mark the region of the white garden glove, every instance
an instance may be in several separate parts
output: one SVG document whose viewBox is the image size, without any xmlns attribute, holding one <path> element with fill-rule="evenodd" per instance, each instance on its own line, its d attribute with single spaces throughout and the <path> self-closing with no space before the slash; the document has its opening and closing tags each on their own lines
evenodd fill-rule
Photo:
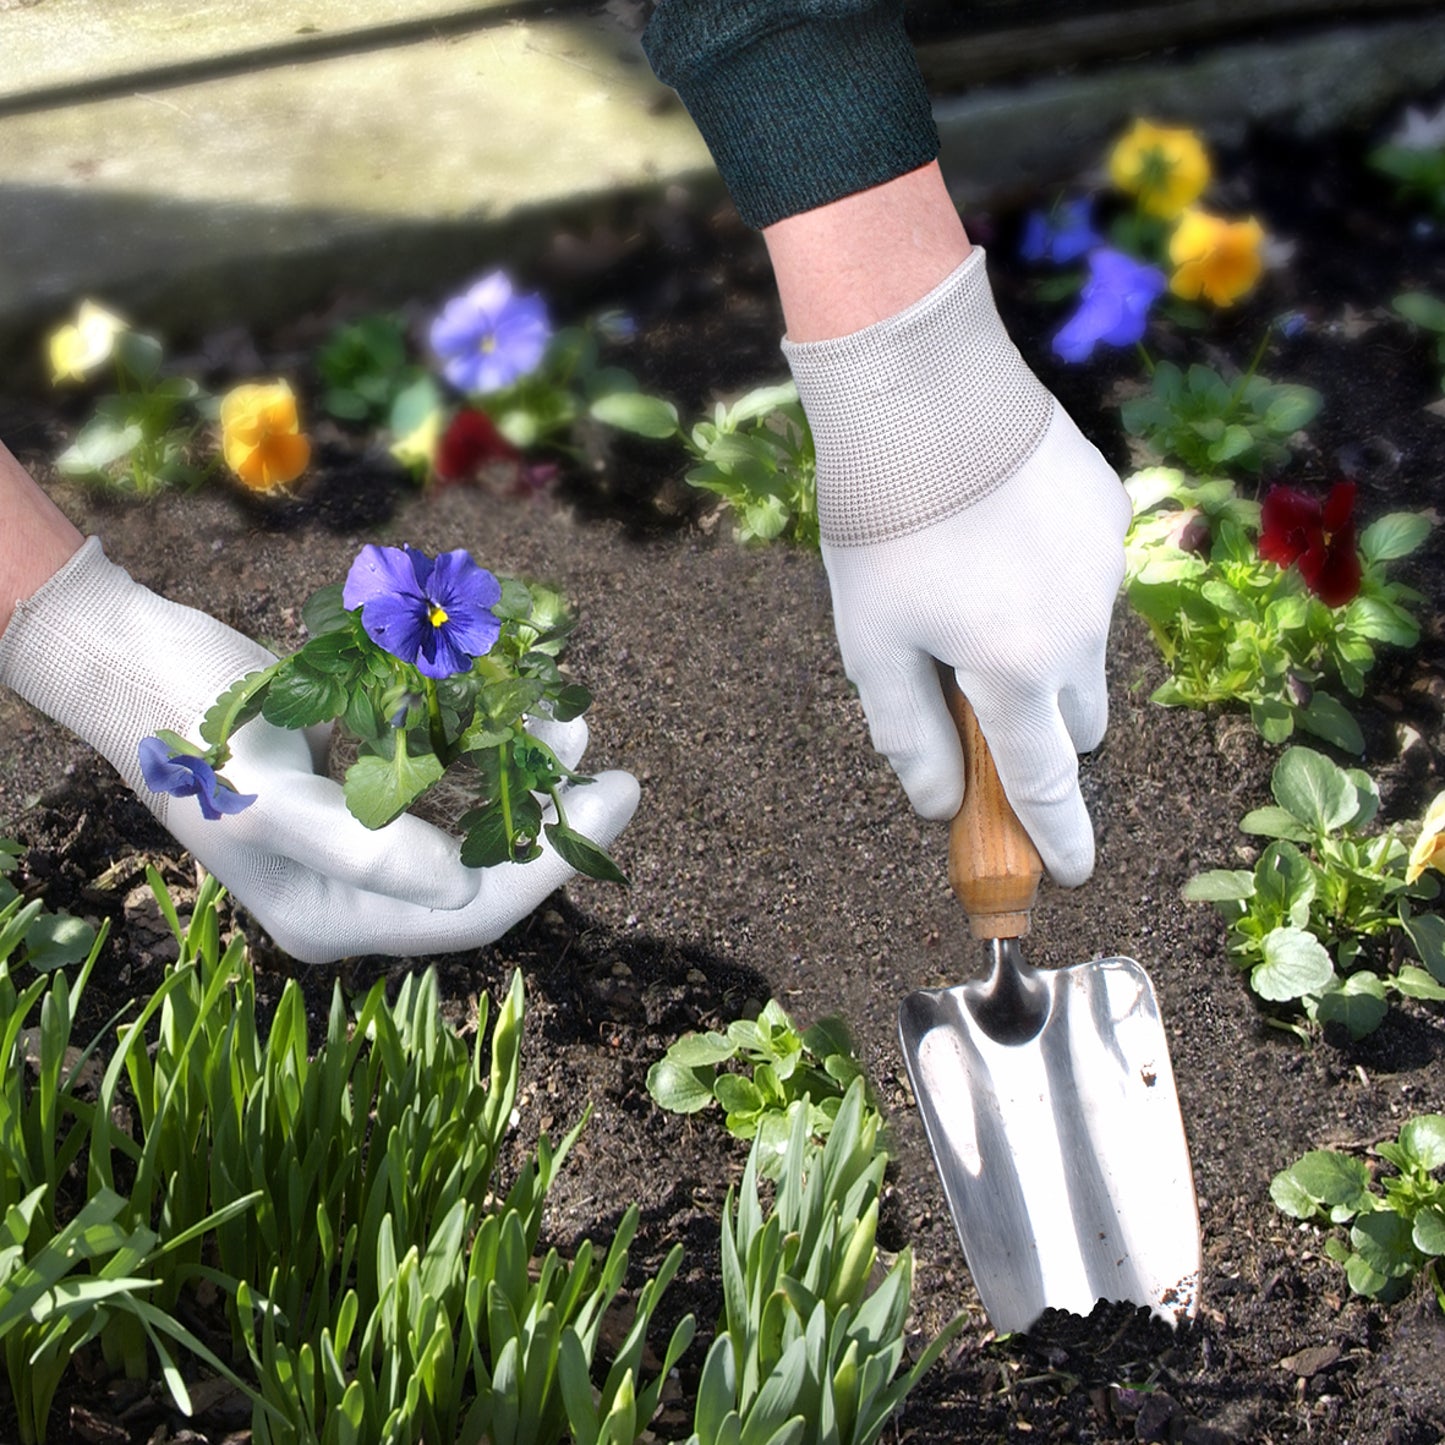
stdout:
<svg viewBox="0 0 1445 1445">
<path fill-rule="evenodd" d="M 20 602 L 0 642 L 0 681 L 89 743 L 111 762 L 163 825 L 260 921 L 281 948 L 304 962 L 320 963 L 359 953 L 428 954 L 478 947 L 501 936 L 574 873 L 545 842 L 542 858 L 479 870 L 462 867 L 457 840 L 417 818 L 405 815 L 380 830 L 368 830 L 348 812 L 340 785 L 318 774 L 307 735 L 254 720 L 236 733 L 225 775 L 238 792 L 258 796 L 246 810 L 207 821 L 196 798 L 152 793 L 143 782 L 137 745 L 161 727 L 197 740 L 199 721 L 231 681 L 274 660 L 268 651 L 204 613 L 168 602 L 105 559 L 98 539 L 91 538 L 30 600 Z M 565 791 L 568 823 L 606 847 L 630 820 L 638 800 L 637 782 L 617 770 Z M 587 738 L 585 722 L 541 724 L 533 728 L 570 769 L 579 761 Z"/>
<path fill-rule="evenodd" d="M 932 819 L 950 819 L 961 805 L 964 785 L 960 742 L 942 696 L 934 659 L 954 668 L 960 688 L 972 703 L 1010 801 L 1056 883 L 1077 886 L 1093 871 L 1093 834 L 1078 786 L 1077 752 L 1096 747 L 1108 723 L 1104 655 L 1113 601 L 1122 580 L 1130 503 L 1115 473 L 1024 363 L 999 321 L 987 281 L 984 252 L 977 248 L 935 290 L 898 315 L 836 340 L 783 344 L 816 440 L 819 520 L 843 665 L 858 688 L 874 745 L 892 763 L 917 813 Z"/>
</svg>

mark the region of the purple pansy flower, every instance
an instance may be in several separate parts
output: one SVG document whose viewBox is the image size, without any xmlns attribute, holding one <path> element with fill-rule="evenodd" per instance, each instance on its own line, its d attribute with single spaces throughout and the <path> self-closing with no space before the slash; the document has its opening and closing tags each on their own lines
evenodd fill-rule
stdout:
<svg viewBox="0 0 1445 1445">
<path fill-rule="evenodd" d="M 1102 242 L 1102 238 L 1094 229 L 1091 215 L 1094 198 L 1086 196 L 1075 201 L 1060 201 L 1050 213 L 1034 211 L 1027 219 L 1020 249 L 1022 259 L 1031 262 L 1049 261 L 1057 265 L 1065 265 L 1084 255 Z"/>
<path fill-rule="evenodd" d="M 550 338 L 551 328 L 541 296 L 515 294 L 508 275 L 498 270 L 478 280 L 464 293 L 451 299 L 431 325 L 429 338 L 432 349 L 441 361 L 444 375 L 456 388 L 471 395 L 497 391 L 537 368 Z"/>
<path fill-rule="evenodd" d="M 1090 274 L 1080 293 L 1080 307 L 1053 338 L 1053 350 L 1068 363 L 1086 360 L 1099 342 L 1122 347 L 1138 342 L 1145 331 L 1150 307 L 1168 284 L 1161 270 L 1148 266 L 1117 250 L 1101 248 L 1089 253 Z"/>
<path fill-rule="evenodd" d="M 159 737 L 151 736 L 141 740 L 138 750 L 143 777 L 151 791 L 178 797 L 196 796 L 205 819 L 215 821 L 223 815 L 238 813 L 256 801 L 257 795 L 244 795 L 235 791 L 216 775 L 211 765 L 203 758 L 182 753 L 172 754 L 171 748 Z"/>
<path fill-rule="evenodd" d="M 440 554 L 435 561 L 416 549 L 366 545 L 353 562 L 344 585 L 343 604 L 347 610 L 362 608 L 362 625 L 372 640 L 392 655 L 416 666 L 428 678 L 439 679 L 469 671 L 475 659 L 489 651 L 500 634 L 500 622 L 490 610 L 502 595 L 499 581 L 461 549 Z"/>
</svg>

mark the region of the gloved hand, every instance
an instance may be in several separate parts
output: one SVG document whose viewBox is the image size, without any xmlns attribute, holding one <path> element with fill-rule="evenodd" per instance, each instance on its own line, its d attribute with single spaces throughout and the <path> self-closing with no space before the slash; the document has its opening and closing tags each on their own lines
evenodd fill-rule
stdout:
<svg viewBox="0 0 1445 1445">
<path fill-rule="evenodd" d="M 274 660 L 267 650 L 203 613 L 169 602 L 142 586 L 105 558 L 93 537 L 32 598 L 19 604 L 0 642 L 0 681 L 87 741 L 112 763 L 163 825 L 249 909 L 283 949 L 304 962 L 320 963 L 359 953 L 437 953 L 479 946 L 501 936 L 574 873 L 544 841 L 544 855 L 533 862 L 474 870 L 460 864 L 457 840 L 417 818 L 405 815 L 380 830 L 368 830 L 349 814 L 340 785 L 317 773 L 311 745 L 318 740 L 256 719 L 237 732 L 225 775 L 238 791 L 258 798 L 245 812 L 205 820 L 196 799 L 153 793 L 142 782 L 139 741 L 162 726 L 193 738 L 208 705 L 236 678 Z M 630 820 L 638 800 L 637 782 L 626 772 L 612 771 L 565 792 L 568 823 L 606 847 Z M 534 729 L 571 769 L 587 744 L 586 725 L 542 723 Z"/>
<path fill-rule="evenodd" d="M 819 521 L 843 663 L 861 698 L 875 747 L 890 760 L 917 812 L 932 819 L 951 819 L 963 800 L 962 751 L 940 689 L 934 659 L 954 668 L 960 688 L 972 703 L 1010 801 L 1056 883 L 1077 886 L 1093 871 L 1093 833 L 1078 785 L 1077 753 L 1096 747 L 1108 723 L 1104 655 L 1112 606 L 1122 580 L 1130 503 L 1116 475 L 1023 361 L 1001 326 L 986 278 L 984 252 L 977 247 L 939 286 L 901 314 L 837 339 L 783 345 L 816 440 Z"/>
</svg>

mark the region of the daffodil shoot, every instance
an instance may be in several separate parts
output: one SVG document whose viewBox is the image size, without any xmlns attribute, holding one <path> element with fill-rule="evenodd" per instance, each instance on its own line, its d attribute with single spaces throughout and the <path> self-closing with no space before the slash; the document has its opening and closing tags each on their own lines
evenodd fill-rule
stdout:
<svg viewBox="0 0 1445 1445">
<path fill-rule="evenodd" d="M 590 706 L 591 693 L 565 676 L 557 660 L 574 623 L 558 594 L 548 588 L 494 575 L 460 548 L 433 557 L 415 548 L 368 545 L 355 558 L 345 580 L 315 592 L 302 609 L 310 637 L 298 651 L 238 680 L 215 702 L 201 723 L 199 744 L 162 729 L 139 744 L 142 772 L 152 790 L 196 801 L 217 826 L 256 800 L 236 792 L 222 775 L 236 732 L 258 717 L 279 728 L 298 729 L 335 722 L 357 742 L 357 756 L 344 775 L 348 809 L 367 827 L 381 828 L 410 808 L 447 774 L 458 776 L 473 803 L 456 821 L 464 864 L 479 867 L 538 858 L 545 838 L 570 865 L 595 878 L 626 882 L 610 855 L 567 825 L 563 787 L 590 782 L 567 767 L 527 725 L 535 720 L 572 721 Z"/>
</svg>

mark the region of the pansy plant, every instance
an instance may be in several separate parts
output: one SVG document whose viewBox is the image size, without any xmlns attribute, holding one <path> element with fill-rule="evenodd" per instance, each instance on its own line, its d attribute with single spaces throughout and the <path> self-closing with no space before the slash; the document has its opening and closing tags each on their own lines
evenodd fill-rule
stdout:
<svg viewBox="0 0 1445 1445">
<path fill-rule="evenodd" d="M 1362 696 L 1378 643 L 1413 646 L 1420 632 L 1410 608 L 1421 595 L 1388 576 L 1388 564 L 1417 550 L 1431 525 L 1420 513 L 1390 513 L 1356 533 L 1353 484 L 1340 482 L 1323 500 L 1291 489 L 1274 489 L 1260 505 L 1237 496 L 1233 483 L 1223 479 L 1197 481 L 1178 471 L 1156 468 L 1138 472 L 1126 483 L 1136 514 L 1126 542 L 1126 591 L 1131 604 L 1149 624 L 1172 674 L 1152 695 L 1158 703 L 1199 707 L 1222 702 L 1244 703 L 1265 740 L 1282 743 L 1300 729 L 1360 755 L 1364 740 L 1350 711 L 1326 689 L 1338 684 L 1351 696 Z"/>
<path fill-rule="evenodd" d="M 345 797 L 350 810 L 366 827 L 379 828 L 409 809 L 450 770 L 464 775 L 476 802 L 458 819 L 463 864 L 479 867 L 540 857 L 543 836 L 570 865 L 591 877 L 626 882 L 610 855 L 567 825 L 561 785 L 589 782 L 566 767 L 547 744 L 526 730 L 529 717 L 571 721 L 591 705 L 589 690 L 566 679 L 556 660 L 574 624 L 556 591 L 491 574 L 460 548 L 432 557 L 416 549 L 368 545 L 358 554 L 345 580 L 313 593 L 302 612 L 311 637 L 298 651 L 240 679 L 222 695 L 200 724 L 203 747 L 166 730 L 140 744 L 146 780 L 155 790 L 197 797 L 208 818 L 246 806 L 219 776 L 236 730 L 257 717 L 293 730 L 336 721 L 358 742 L 358 755 L 345 772 Z M 550 801 L 555 817 L 545 820 L 542 802 Z"/>
</svg>

